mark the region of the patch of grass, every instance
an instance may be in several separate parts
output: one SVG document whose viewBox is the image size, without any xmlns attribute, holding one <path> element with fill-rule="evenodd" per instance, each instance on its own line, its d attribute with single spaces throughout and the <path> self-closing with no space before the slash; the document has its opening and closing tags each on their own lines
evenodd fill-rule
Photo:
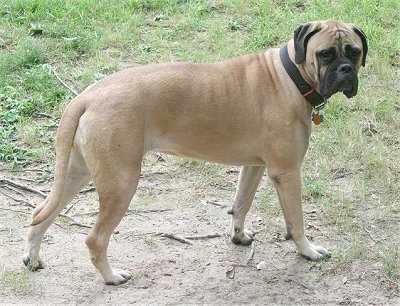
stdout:
<svg viewBox="0 0 400 306">
<path fill-rule="evenodd" d="M 58 87 L 54 87 L 55 81 L 44 66 L 36 66 L 24 70 L 19 74 L 22 78 L 18 84 L 5 86 L 0 89 L 0 161 L 4 161 L 10 163 L 14 166 L 21 165 L 31 162 L 39 156 L 34 148 L 40 148 L 39 140 L 50 143 L 49 139 L 44 139 L 39 136 L 48 135 L 49 124 L 41 122 L 40 125 L 38 120 L 32 122 L 31 119 L 36 118 L 42 113 L 51 112 L 57 109 L 60 102 L 64 98 L 67 93 L 65 89 Z M 17 133 L 22 130 L 23 126 L 25 133 Z"/>
<path fill-rule="evenodd" d="M 157 244 L 154 238 L 154 236 L 150 235 L 142 235 L 144 236 L 139 236 L 139 238 L 146 246 L 153 247 L 157 246 Z"/>
<path fill-rule="evenodd" d="M 326 191 L 325 192 L 326 189 L 322 180 L 309 178 L 310 177 L 304 177 L 303 180 L 303 199 L 310 201 L 323 197 Z"/>
<path fill-rule="evenodd" d="M 384 261 L 384 270 L 386 274 L 389 279 L 398 280 L 396 281 L 400 280 L 400 254 L 399 245 L 397 244 L 392 244 L 387 247 L 387 249 L 382 253 L 382 257 Z"/>
<path fill-rule="evenodd" d="M 27 39 L 18 44 L 12 52 L 6 56 L 3 55 L 0 59 L 0 66 L 2 69 L 4 74 L 9 74 L 15 71 L 19 71 L 23 69 L 28 69 L 41 64 L 45 63 L 47 59 L 45 52 L 38 42 L 28 37 Z"/>
<path fill-rule="evenodd" d="M 3 290 L 9 290 L 16 294 L 21 295 L 25 295 L 30 293 L 32 289 L 32 273 L 26 269 L 22 268 L 15 270 L 7 270 L 4 266 L 0 266 L 0 284 Z"/>
<path fill-rule="evenodd" d="M 355 234 L 348 236 L 348 240 L 344 243 L 340 245 L 341 248 L 337 250 L 333 257 L 333 262 L 326 262 L 327 266 L 334 267 L 335 273 L 341 273 L 348 270 L 352 269 L 352 265 L 361 262 L 365 262 L 370 254 L 368 252 L 367 242 L 364 236 L 359 234 Z"/>
</svg>

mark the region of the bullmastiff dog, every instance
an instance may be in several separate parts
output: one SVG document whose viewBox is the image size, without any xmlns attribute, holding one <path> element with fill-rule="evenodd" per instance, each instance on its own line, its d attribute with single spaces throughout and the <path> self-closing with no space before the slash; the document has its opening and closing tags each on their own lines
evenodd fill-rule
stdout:
<svg viewBox="0 0 400 306">
<path fill-rule="evenodd" d="M 106 254 L 110 236 L 126 212 L 138 184 L 143 156 L 147 151 L 154 151 L 219 163 L 242 166 L 232 208 L 227 212 L 231 214 L 230 237 L 235 244 L 250 245 L 254 235 L 244 227 L 245 218 L 265 169 L 276 188 L 287 229 L 287 238 L 293 240 L 300 254 L 314 262 L 330 255 L 324 247 L 313 244 L 306 238 L 302 213 L 300 168 L 308 147 L 312 124 L 311 117 L 313 109 L 319 109 L 335 93 L 342 92 L 349 98 L 357 94 L 359 67 L 364 66 L 368 48 L 365 34 L 354 25 L 331 21 L 318 21 L 299 26 L 294 32 L 294 36 L 283 48 L 272 48 L 260 53 L 247 55 L 211 64 L 191 63 L 173 63 L 155 64 L 123 70 L 107 77 L 90 86 L 70 102 L 61 119 L 56 138 L 56 159 L 54 185 L 46 200 L 35 209 L 29 229 L 26 252 L 22 261 L 33 271 L 44 267 L 38 253 L 44 234 L 56 217 L 78 192 L 92 179 L 96 187 L 100 204 L 98 217 L 86 240 L 92 262 L 107 284 L 119 285 L 131 278 L 127 272 L 111 268 Z"/>
</svg>

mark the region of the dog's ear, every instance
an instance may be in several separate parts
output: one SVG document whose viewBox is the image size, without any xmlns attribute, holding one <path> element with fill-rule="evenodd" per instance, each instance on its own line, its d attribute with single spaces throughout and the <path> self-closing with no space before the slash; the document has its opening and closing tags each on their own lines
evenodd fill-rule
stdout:
<svg viewBox="0 0 400 306">
<path fill-rule="evenodd" d="M 368 46 L 366 34 L 360 29 L 356 27 L 353 27 L 354 32 L 359 36 L 362 42 L 363 48 L 362 66 L 365 66 L 366 61 L 366 57 L 368 50 Z"/>
<path fill-rule="evenodd" d="M 317 26 L 313 23 L 307 23 L 298 27 L 294 32 L 294 40 L 295 56 L 295 60 L 296 64 L 299 64 L 303 62 L 306 58 L 307 44 L 310 38 L 316 33 L 321 30 L 321 26 Z"/>
</svg>

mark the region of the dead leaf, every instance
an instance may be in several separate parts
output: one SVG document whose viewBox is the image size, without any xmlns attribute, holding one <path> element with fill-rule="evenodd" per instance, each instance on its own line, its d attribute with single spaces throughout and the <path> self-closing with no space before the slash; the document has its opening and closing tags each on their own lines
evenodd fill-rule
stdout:
<svg viewBox="0 0 400 306">
<path fill-rule="evenodd" d="M 236 266 L 234 266 L 226 272 L 226 277 L 230 279 L 233 279 L 235 275 L 236 270 Z"/>
<path fill-rule="evenodd" d="M 265 261 L 262 261 L 258 263 L 256 267 L 257 269 L 258 270 L 262 270 L 266 269 L 267 265 L 266 265 Z"/>
</svg>

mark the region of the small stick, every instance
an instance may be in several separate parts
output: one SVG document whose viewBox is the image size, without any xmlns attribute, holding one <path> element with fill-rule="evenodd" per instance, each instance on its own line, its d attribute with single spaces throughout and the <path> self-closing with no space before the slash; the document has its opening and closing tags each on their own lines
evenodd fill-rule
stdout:
<svg viewBox="0 0 400 306">
<path fill-rule="evenodd" d="M 47 170 L 32 168 L 24 168 L 22 169 L 14 169 L 8 171 L 12 172 L 46 172 Z M 7 170 L 8 169 L 5 169 L 3 170 Z M 0 169 L 2 170 L 4 169 Z"/>
<path fill-rule="evenodd" d="M 202 200 L 201 202 L 204 204 L 209 204 L 220 207 L 225 208 L 226 206 L 226 205 L 218 203 L 217 201 L 213 200 Z"/>
<path fill-rule="evenodd" d="M 316 230 L 320 232 L 321 232 L 322 236 L 326 236 L 322 230 L 322 229 L 317 226 L 313 224 L 309 223 L 308 226 L 315 229 Z"/>
<path fill-rule="evenodd" d="M 246 266 L 249 265 L 250 261 L 253 259 L 255 251 L 255 240 L 253 240 L 251 244 L 251 248 L 250 253 L 248 257 L 246 262 Z"/>
<path fill-rule="evenodd" d="M 36 182 L 36 180 L 35 179 L 20 177 L 18 177 L 18 180 L 20 180 L 28 182 Z"/>
<path fill-rule="evenodd" d="M 0 179 L 0 183 L 8 184 L 8 185 L 24 190 L 34 193 L 38 194 L 45 198 L 47 197 L 47 194 L 44 193 L 40 191 L 24 185 L 14 182 L 14 181 L 2 178 Z"/>
<path fill-rule="evenodd" d="M 75 203 L 73 204 L 68 208 L 65 210 L 65 214 L 68 214 L 70 210 L 74 207 Z"/>
<path fill-rule="evenodd" d="M 12 211 L 13 212 L 27 214 L 29 214 L 30 216 L 31 212 L 19 210 L 15 210 L 13 209 L 0 207 L 0 210 Z"/>
<path fill-rule="evenodd" d="M 150 235 L 161 236 L 181 241 L 177 239 L 179 239 L 183 240 L 182 243 L 186 243 L 193 244 L 188 240 L 195 240 L 208 239 L 221 237 L 221 235 L 217 233 L 207 235 L 195 236 L 187 236 L 183 237 L 171 234 L 153 232 L 141 233 L 137 233 L 131 232 L 124 238 L 127 238 L 133 236 L 141 236 Z"/>
<path fill-rule="evenodd" d="M 90 187 L 85 189 L 84 189 L 80 191 L 80 194 L 82 194 L 94 191 L 97 189 L 94 187 Z"/>
<path fill-rule="evenodd" d="M 35 115 L 39 116 L 51 119 L 54 121 L 58 120 L 57 119 L 50 115 L 45 113 L 38 113 Z"/>
<path fill-rule="evenodd" d="M 153 235 L 160 235 L 160 233 L 152 232 L 138 233 L 134 233 L 134 231 L 131 231 L 131 232 L 125 235 L 124 239 L 125 239 L 129 238 L 133 236 L 134 237 L 142 236 Z"/>
<path fill-rule="evenodd" d="M 170 211 L 173 209 L 167 208 L 165 209 L 152 209 L 144 210 L 130 209 L 128 210 L 126 215 L 133 213 L 131 214 L 151 213 L 156 213 L 168 211 Z"/>
<path fill-rule="evenodd" d="M 212 238 L 216 238 L 221 237 L 221 235 L 217 233 L 215 233 L 213 234 L 206 235 L 200 236 L 188 236 L 184 237 L 185 239 L 194 240 L 208 239 Z"/>
<path fill-rule="evenodd" d="M 54 75 L 62 85 L 66 88 L 72 93 L 76 96 L 78 95 L 78 92 L 77 92 L 65 83 L 59 76 L 56 72 L 55 69 L 51 68 L 51 70 Z"/>
<path fill-rule="evenodd" d="M 0 192 L 0 193 L 7 197 L 8 197 L 16 202 L 25 204 L 26 205 L 30 207 L 31 208 L 36 208 L 36 206 L 32 204 L 27 201 L 22 199 L 18 199 L 13 197 L 12 196 L 5 193 L 1 191 Z"/>
<path fill-rule="evenodd" d="M 20 191 L 16 188 L 12 186 L 5 185 L 2 185 L 2 187 L 5 186 L 3 187 L 7 188 L 12 191 L 24 197 L 27 202 L 29 199 L 24 193 Z"/>
<path fill-rule="evenodd" d="M 93 216 L 98 214 L 100 212 L 98 211 L 92 211 L 90 212 L 80 213 L 72 215 L 75 217 L 80 216 Z"/>
<path fill-rule="evenodd" d="M 157 235 L 179 241 L 179 242 L 187 244 L 192 245 L 192 242 L 185 238 L 174 234 L 162 233 L 161 233 L 157 234 Z"/>
<path fill-rule="evenodd" d="M 76 226 L 84 228 L 88 228 L 91 229 L 92 227 L 92 226 L 79 223 L 75 222 L 72 223 L 68 225 L 71 226 Z"/>
<path fill-rule="evenodd" d="M 36 207 L 36 206 L 25 201 L 24 200 L 16 199 L 2 192 L 1 193 L 3 194 L 8 197 L 9 197 L 15 201 L 20 202 L 21 202 L 28 205 L 31 208 L 35 209 Z M 61 213 L 57 215 L 60 217 L 66 218 L 72 221 L 73 222 L 72 225 L 77 225 L 74 219 L 66 214 Z M 0 209 L 7 210 L 15 212 L 19 212 L 27 214 L 31 214 L 31 212 L 27 212 L 23 211 L 10 209 L 6 208 L 1 208 L 0 206 Z"/>
<path fill-rule="evenodd" d="M 58 214 L 59 217 L 63 217 L 68 219 L 72 221 L 74 224 L 75 222 L 75 220 L 71 217 L 65 214 L 59 213 L 61 214 Z"/>
</svg>

